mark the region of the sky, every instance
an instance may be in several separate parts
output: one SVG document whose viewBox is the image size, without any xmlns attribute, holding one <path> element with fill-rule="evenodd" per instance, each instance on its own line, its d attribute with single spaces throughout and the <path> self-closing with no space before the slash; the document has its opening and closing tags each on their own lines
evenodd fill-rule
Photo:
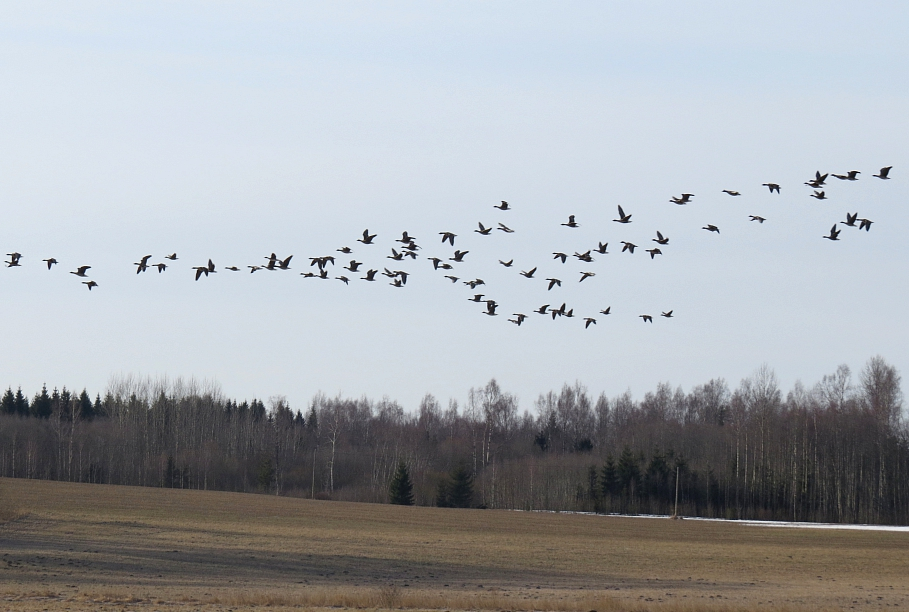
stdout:
<svg viewBox="0 0 909 612">
<path fill-rule="evenodd" d="M 393 399 L 412 411 L 426 392 L 447 403 L 494 378 L 529 411 L 539 394 L 580 381 L 594 394 L 642 396 L 662 381 L 685 389 L 722 376 L 732 387 L 767 363 L 785 391 L 799 379 L 809 386 L 844 362 L 856 373 L 877 354 L 909 376 L 906 279 L 909 178 L 909 5 L 897 2 L 485 2 L 377 3 L 161 2 L 6 3 L 0 7 L 0 251 L 22 253 L 21 267 L 0 268 L 0 316 L 4 322 L 0 384 L 33 393 L 44 384 L 103 393 L 111 377 L 125 375 L 213 380 L 233 399 L 286 396 L 292 408 L 304 409 L 314 394 Z M 406 286 L 339 280 L 345 245 L 362 267 L 410 271 Z M 457 233 L 456 248 L 470 252 L 452 272 L 434 271 L 428 257 L 451 258 L 453 249 L 439 241 L 442 230 Z M 386 258 L 404 230 L 418 239 L 420 259 L 400 263 Z M 841 173 L 860 170 L 855 182 L 828 179 L 822 202 L 803 183 L 819 172 Z M 869 232 L 843 226 L 839 242 L 821 238 L 849 212 L 875 221 Z M 337 255 L 328 281 L 303 278 L 312 256 Z M 552 252 L 584 252 L 601 242 L 610 246 L 591 263 L 553 261 Z M 150 253 L 155 264 L 174 251 L 179 256 L 165 272 L 136 273 L 133 263 Z M 272 253 L 294 256 L 289 271 L 246 271 Z M 532 310 L 565 302 L 576 317 L 553 320 Z M 499 303 L 498 316 L 484 316 L 485 305 L 467 301 L 476 292 Z M 658 230 L 671 240 L 654 259 L 645 254 Z M 193 269 L 211 258 L 219 271 L 195 282 Z M 98 287 L 90 291 L 70 272 L 83 264 Z M 516 231 L 474 234 L 478 222 Z M 355 242 L 366 228 L 378 235 L 373 246 Z M 614 223 L 618 205 L 633 216 L 630 224 Z M 696 194 L 685 207 L 668 201 L 682 193 Z M 871 177 L 883 166 L 893 166 L 890 181 Z M 620 252 L 623 239 L 641 246 L 634 254 Z M 461 283 L 472 277 L 486 281 L 475 292 Z M 528 315 L 521 327 L 507 321 L 518 311 Z M 51 256 L 61 262 L 49 272 L 41 260 Z M 563 282 L 547 292 L 547 276 Z M 534 280 L 517 274 L 538 267 Z M 563 227 L 572 214 L 581 227 Z M 779 183 L 780 195 L 761 185 Z M 513 210 L 492 208 L 505 199 Z"/>
</svg>

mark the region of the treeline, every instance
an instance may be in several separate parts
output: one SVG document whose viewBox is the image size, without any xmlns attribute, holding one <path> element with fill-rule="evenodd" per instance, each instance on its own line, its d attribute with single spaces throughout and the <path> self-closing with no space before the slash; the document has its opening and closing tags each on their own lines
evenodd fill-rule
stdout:
<svg viewBox="0 0 909 612">
<path fill-rule="evenodd" d="M 394 401 L 315 396 L 304 410 L 293 410 L 283 397 L 240 402 L 224 397 L 217 385 L 180 380 L 149 380 L 127 377 L 112 381 L 104 396 L 43 389 L 31 398 L 10 388 L 0 398 L 0 476 L 148 486 L 227 490 L 386 503 L 395 473 L 403 461 L 413 484 L 412 495 L 417 504 L 553 510 L 667 514 L 674 512 L 678 487 L 678 512 L 683 515 L 734 518 L 898 524 L 909 524 L 909 435 L 902 416 L 901 378 L 896 369 L 877 356 L 867 362 L 856 382 L 845 365 L 810 388 L 798 383 L 784 395 L 772 371 L 766 365 L 732 389 L 720 378 L 686 391 L 662 383 L 638 401 L 629 394 L 594 397 L 579 383 L 538 397 L 532 410 L 519 410 L 518 398 L 492 382 L 470 390 L 463 406 L 453 399 L 444 406 L 430 394 L 410 414 Z"/>
</svg>

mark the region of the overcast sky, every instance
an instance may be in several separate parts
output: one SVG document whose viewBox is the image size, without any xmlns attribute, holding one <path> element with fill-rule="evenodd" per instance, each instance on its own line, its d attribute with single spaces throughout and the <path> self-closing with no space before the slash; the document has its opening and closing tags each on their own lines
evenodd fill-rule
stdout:
<svg viewBox="0 0 909 612">
<path fill-rule="evenodd" d="M 733 386 L 766 362 L 787 390 L 798 379 L 810 385 L 845 362 L 856 372 L 878 353 L 909 376 L 906 315 L 909 208 L 909 5 L 901 2 L 456 2 L 445 3 L 6 3 L 0 7 L 0 250 L 23 253 L 21 267 L 0 269 L 1 384 L 34 393 L 43 384 L 102 392 L 112 375 L 182 376 L 219 381 L 226 394 L 237 399 L 283 395 L 302 410 L 315 392 L 393 399 L 413 411 L 424 393 L 463 401 L 469 389 L 495 378 L 529 410 L 538 394 L 577 381 L 612 396 L 629 390 L 638 398 L 662 381 L 686 389 L 722 376 Z M 451 258 L 453 249 L 440 243 L 440 231 L 453 231 L 467 256 L 450 274 L 486 280 L 476 291 L 444 278 L 425 257 Z M 367 268 L 406 270 L 412 274 L 401 289 L 341 271 L 343 245 Z M 855 183 L 828 178 L 825 202 L 812 199 L 806 182 L 816 172 L 862 171 Z M 385 259 L 405 229 L 423 247 L 416 262 Z M 837 243 L 822 238 L 848 211 L 875 221 L 869 233 L 845 226 Z M 338 255 L 328 281 L 302 278 L 312 256 Z M 602 241 L 610 247 L 592 263 L 553 261 L 552 251 L 584 252 Z M 174 251 L 180 257 L 163 273 L 136 274 L 133 262 L 150 253 L 155 264 Z M 290 271 L 245 271 L 271 253 L 294 255 Z M 532 310 L 565 302 L 577 316 L 553 320 Z M 497 317 L 467 299 L 476 292 L 500 303 Z M 475 234 L 477 223 L 509 225 L 516 233 Z M 671 239 L 655 259 L 646 255 L 658 230 Z M 99 286 L 90 292 L 71 271 L 82 264 Z M 218 273 L 194 282 L 193 269 L 213 259 Z M 375 246 L 356 243 L 365 227 L 378 235 Z M 629 225 L 614 223 L 618 204 L 634 217 Z M 668 201 L 683 192 L 696 194 L 686 207 Z M 889 181 L 872 178 L 882 166 L 894 166 Z M 642 246 L 632 255 L 620 252 L 622 239 Z M 517 312 L 529 315 L 520 327 L 506 321 Z M 546 277 L 560 277 L 563 286 L 547 291 Z M 61 263 L 48 272 L 41 260 L 51 256 Z M 573 213 L 580 228 L 561 227 Z M 534 280 L 517 274 L 538 266 Z M 761 185 L 780 183 L 779 196 Z M 501 199 L 514 210 L 494 210 Z M 583 270 L 597 275 L 578 283 Z"/>
</svg>

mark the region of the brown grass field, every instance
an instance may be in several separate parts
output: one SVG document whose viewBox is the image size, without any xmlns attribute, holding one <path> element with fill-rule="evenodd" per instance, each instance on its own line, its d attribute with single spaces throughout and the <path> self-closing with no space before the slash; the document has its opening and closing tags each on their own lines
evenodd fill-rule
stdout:
<svg viewBox="0 0 909 612">
<path fill-rule="evenodd" d="M 909 533 L 778 528 L 714 522 L 482 510 L 461 510 L 303 500 L 272 496 L 0 479 L 0 610 L 162 610 L 276 610 L 334 608 L 432 610 L 720 611 L 909 609 Z"/>
</svg>

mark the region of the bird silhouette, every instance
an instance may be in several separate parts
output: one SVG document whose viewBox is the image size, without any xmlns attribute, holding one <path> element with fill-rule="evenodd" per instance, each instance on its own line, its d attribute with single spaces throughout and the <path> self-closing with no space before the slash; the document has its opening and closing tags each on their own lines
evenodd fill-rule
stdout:
<svg viewBox="0 0 909 612">
<path fill-rule="evenodd" d="M 409 235 L 407 231 L 404 231 L 401 238 L 395 241 L 405 244 L 413 243 L 417 239 Z"/>
<path fill-rule="evenodd" d="M 159 274 L 166 270 L 167 266 L 167 264 L 163 263 L 156 263 L 158 264 L 153 264 L 157 269 Z"/>
<path fill-rule="evenodd" d="M 526 318 L 526 315 L 521 313 L 513 313 L 513 316 L 517 317 L 514 319 L 508 319 L 508 321 L 514 323 L 519 326 L 521 325 Z"/>
<path fill-rule="evenodd" d="M 238 267 L 234 266 L 225 266 L 224 268 L 225 270 L 234 271 L 240 271 L 240 269 Z M 164 265 L 162 264 L 155 264 L 158 265 Z"/>
<path fill-rule="evenodd" d="M 495 312 L 498 305 L 494 300 L 486 300 L 487 310 L 484 314 L 492 316 L 496 316 L 498 314 Z"/>
<path fill-rule="evenodd" d="M 366 276 L 365 277 L 361 277 L 362 280 L 371 281 L 376 281 L 375 276 L 378 271 L 379 270 L 371 269 L 366 272 Z"/>
<path fill-rule="evenodd" d="M 459 279 L 459 277 L 452 276 L 450 275 L 446 275 L 445 278 L 449 279 L 452 283 L 456 283 Z"/>
<path fill-rule="evenodd" d="M 499 263 L 505 267 L 511 267 L 513 264 L 513 259 L 510 260 L 506 262 L 502 260 L 499 260 Z"/>
<path fill-rule="evenodd" d="M 348 254 L 352 253 L 352 249 L 350 247 L 344 246 L 344 247 L 337 249 L 335 250 L 343 254 Z"/>
<path fill-rule="evenodd" d="M 506 201 L 501 201 L 501 205 L 494 205 L 493 207 L 503 211 L 506 210 L 511 210 L 511 209 L 508 202 Z"/>
<path fill-rule="evenodd" d="M 71 271 L 70 273 L 81 277 L 85 277 L 87 276 L 86 271 L 92 267 L 90 266 L 79 266 L 76 271 Z"/>
<path fill-rule="evenodd" d="M 391 248 L 392 254 L 387 256 L 387 258 L 397 261 L 399 261 L 403 260 L 404 255 L 398 252 L 393 248 L 392 249 Z"/>
<path fill-rule="evenodd" d="M 596 324 L 597 322 L 595 318 L 590 317 L 586 317 L 584 318 L 585 324 L 585 329 L 590 328 L 588 327 L 592 324 Z"/>
<path fill-rule="evenodd" d="M 661 316 L 667 318 L 672 318 L 673 314 L 673 310 L 672 310 L 665 312 L 661 312 Z"/>
<path fill-rule="evenodd" d="M 660 231 L 656 231 L 657 236 L 658 237 L 651 240 L 653 241 L 660 245 L 667 245 L 669 242 L 669 238 L 662 235 Z"/>
<path fill-rule="evenodd" d="M 648 249 L 644 252 L 648 252 L 653 260 L 656 255 L 661 255 L 662 251 L 658 248 L 653 248 L 652 249 Z"/>
<path fill-rule="evenodd" d="M 741 196 L 740 192 L 732 190 L 725 189 L 721 192 L 726 193 L 731 196 Z"/>
<path fill-rule="evenodd" d="M 884 180 L 889 180 L 889 173 L 893 166 L 888 166 L 890 167 L 885 167 L 881 168 L 879 174 L 871 175 L 877 178 Z"/>
<path fill-rule="evenodd" d="M 848 172 L 844 175 L 836 174 L 831 174 L 836 178 L 841 180 L 856 181 L 858 180 L 857 175 L 862 172 L 853 170 Z"/>
<path fill-rule="evenodd" d="M 448 260 L 453 261 L 460 263 L 463 262 L 464 257 L 470 252 L 468 251 L 464 251 L 456 250 L 453 257 Z"/>
<path fill-rule="evenodd" d="M 474 232 L 478 233 L 485 236 L 490 234 L 490 233 L 492 229 L 491 227 L 489 228 L 485 227 L 482 223 L 478 223 L 478 229 L 475 229 Z"/>
<path fill-rule="evenodd" d="M 148 266 L 148 262 L 152 255 L 144 255 L 140 260 L 140 262 L 133 262 L 137 267 L 136 273 L 138 274 L 147 270 Z"/>
<path fill-rule="evenodd" d="M 827 199 L 826 194 L 825 196 L 825 191 L 817 191 L 817 190 L 810 194 L 810 197 L 812 197 L 818 200 L 823 200 Z"/>
<path fill-rule="evenodd" d="M 678 205 L 684 205 L 690 202 L 690 200 L 695 194 L 684 193 L 679 197 L 673 196 L 669 201 Z"/>
<path fill-rule="evenodd" d="M 621 206 L 619 205 L 617 206 L 619 218 L 613 220 L 614 222 L 625 223 L 630 223 L 632 214 L 625 214 Z"/>
<path fill-rule="evenodd" d="M 21 266 L 20 261 L 22 254 L 17 252 L 13 252 L 13 253 L 6 254 L 11 258 L 10 261 L 4 262 L 10 267 L 16 267 Z"/>
<path fill-rule="evenodd" d="M 171 253 L 173 254 L 167 255 L 166 254 L 165 259 L 169 259 L 169 260 L 173 261 L 177 260 L 177 254 L 175 253 Z"/>
<path fill-rule="evenodd" d="M 358 262 L 355 260 L 351 260 L 348 266 L 342 267 L 352 273 L 356 273 L 363 262 Z"/>
<path fill-rule="evenodd" d="M 842 230 L 837 229 L 835 223 L 830 230 L 830 235 L 821 237 L 834 241 L 839 240 L 838 236 Z"/>
<path fill-rule="evenodd" d="M 858 213 L 857 212 L 851 215 L 847 211 L 846 216 L 846 222 L 841 221 L 840 224 L 844 224 L 844 225 L 852 227 L 856 227 L 856 222 Z"/>
<path fill-rule="evenodd" d="M 363 236 L 361 239 L 357 239 L 357 241 L 362 243 L 366 245 L 373 244 L 373 241 L 378 234 L 369 234 L 368 228 L 363 231 Z"/>
<path fill-rule="evenodd" d="M 448 240 L 450 244 L 454 248 L 454 241 L 457 235 L 450 232 L 442 232 L 438 233 L 442 236 L 442 241 L 443 245 Z"/>
<path fill-rule="evenodd" d="M 549 281 L 548 289 L 546 290 L 551 290 L 555 285 L 561 286 L 561 280 L 556 278 L 547 278 L 544 280 Z"/>
<path fill-rule="evenodd" d="M 343 276 L 335 277 L 336 280 L 338 280 L 342 281 L 345 285 L 349 285 L 349 279 L 348 277 L 341 275 Z"/>
<path fill-rule="evenodd" d="M 594 250 L 600 254 L 607 254 L 607 251 L 608 243 L 598 242 L 598 246 Z"/>
<path fill-rule="evenodd" d="M 98 285 L 94 280 L 89 280 L 91 281 L 83 281 L 83 283 L 87 286 L 90 291 L 95 287 L 99 286 Z"/>
<path fill-rule="evenodd" d="M 56 264 L 59 262 L 54 258 L 51 258 L 47 259 L 43 259 L 42 261 L 46 262 L 48 270 L 50 270 L 54 264 Z"/>
<path fill-rule="evenodd" d="M 712 224 L 708 224 L 708 225 L 701 228 L 710 232 L 720 233 L 720 231 L 718 227 Z"/>
<path fill-rule="evenodd" d="M 548 307 L 549 309 L 549 304 L 547 304 L 540 307 L 533 312 L 546 315 L 547 311 Z"/>
<path fill-rule="evenodd" d="M 500 222 L 498 224 L 499 228 L 495 228 L 506 233 L 514 233 L 514 230 L 513 230 Z"/>
<path fill-rule="evenodd" d="M 292 255 L 278 262 L 278 268 L 282 270 L 290 270 L 289 265 L 293 255 Z M 330 258 L 324 258 L 327 260 L 331 259 L 332 265 L 334 262 L 334 258 L 332 257 Z"/>
<path fill-rule="evenodd" d="M 609 315 L 611 310 L 611 306 L 603 310 L 599 310 L 600 314 L 607 315 Z"/>
<path fill-rule="evenodd" d="M 638 316 L 643 319 L 644 322 L 648 322 L 652 323 L 653 322 L 652 317 L 651 315 L 643 314 Z"/>
<path fill-rule="evenodd" d="M 575 221 L 575 215 L 570 215 L 567 223 L 563 223 L 560 225 L 565 226 L 571 228 L 576 228 L 581 226 Z"/>
<path fill-rule="evenodd" d="M 554 255 L 553 259 L 560 259 L 563 264 L 566 262 L 568 255 L 564 253 L 560 252 L 554 252 L 553 255 Z"/>
<path fill-rule="evenodd" d="M 780 185 L 775 183 L 765 183 L 761 185 L 769 188 L 770 193 L 774 193 L 775 191 L 778 195 L 780 192 Z"/>
<path fill-rule="evenodd" d="M 636 244 L 629 242 L 625 241 L 621 241 L 621 244 L 623 244 L 622 252 L 628 251 L 632 254 L 634 253 L 634 249 L 638 246 Z"/>
<path fill-rule="evenodd" d="M 873 221 L 863 218 L 859 220 L 860 224 L 859 226 L 859 230 L 864 229 L 866 232 L 869 231 Z"/>
<path fill-rule="evenodd" d="M 579 282 L 583 282 L 586 279 L 595 276 L 595 273 L 591 272 L 581 272 L 581 277 L 579 281 Z"/>
<path fill-rule="evenodd" d="M 468 299 L 468 301 L 477 302 L 479 302 L 483 301 L 484 294 L 475 294 L 473 297 Z"/>
<path fill-rule="evenodd" d="M 760 216 L 754 215 L 749 215 L 749 220 L 752 221 L 757 221 L 762 224 L 766 219 Z"/>
</svg>

